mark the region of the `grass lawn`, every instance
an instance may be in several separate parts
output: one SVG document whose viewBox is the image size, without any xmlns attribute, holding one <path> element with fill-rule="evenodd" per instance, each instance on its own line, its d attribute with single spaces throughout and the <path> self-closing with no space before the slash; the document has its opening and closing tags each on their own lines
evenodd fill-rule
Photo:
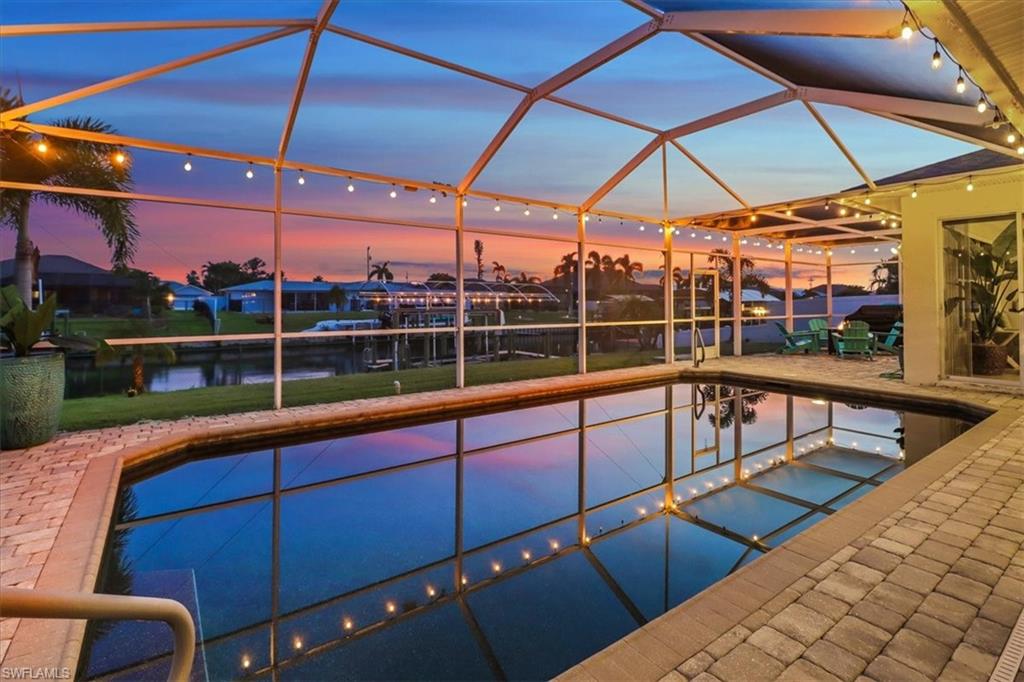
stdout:
<svg viewBox="0 0 1024 682">
<path fill-rule="evenodd" d="M 73 431 L 133 423 L 145 419 L 175 419 L 187 416 L 201 416 L 269 409 L 272 404 L 272 383 L 202 388 L 162 393 L 150 393 L 135 397 L 114 395 L 64 400 L 61 422 L 62 430 Z M 298 406 L 394 394 L 394 381 L 401 381 L 403 394 L 448 388 L 455 386 L 455 366 L 445 366 L 324 378 L 286 381 L 283 386 L 285 406 Z M 576 358 L 561 357 L 475 364 L 467 365 L 467 385 L 479 385 L 575 373 Z M 656 351 L 593 354 L 588 357 L 588 370 L 596 371 L 652 364 Z"/>
<path fill-rule="evenodd" d="M 72 317 L 68 326 L 71 334 L 82 334 L 95 338 L 124 338 L 138 335 L 135 322 L 131 319 L 108 317 Z M 192 336 L 213 334 L 208 320 L 190 311 L 167 311 L 153 319 L 153 336 Z M 273 333 L 272 317 L 268 315 L 255 315 L 229 311 L 219 313 L 221 324 L 220 334 Z M 379 313 L 374 311 L 344 312 L 284 312 L 283 328 L 285 332 L 297 332 L 311 327 L 318 321 L 329 319 L 375 319 Z M 58 329 L 63 331 L 63 322 L 58 320 L 56 324 Z"/>
</svg>

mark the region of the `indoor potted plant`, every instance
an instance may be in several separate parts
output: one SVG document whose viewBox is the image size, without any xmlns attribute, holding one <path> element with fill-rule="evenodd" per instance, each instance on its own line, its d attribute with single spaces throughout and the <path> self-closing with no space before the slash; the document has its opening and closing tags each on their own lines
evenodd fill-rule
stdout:
<svg viewBox="0 0 1024 682">
<path fill-rule="evenodd" d="M 14 284 L 0 289 L 0 331 L 3 335 L 5 351 L 0 357 L 0 377 L 3 388 L 0 392 L 0 448 L 7 449 L 27 447 L 45 442 L 54 436 L 58 428 L 64 391 L 64 355 L 59 350 L 101 351 L 109 347 L 105 343 L 82 337 L 65 337 L 54 334 L 47 336 L 49 347 L 37 348 L 44 334 L 52 325 L 57 298 L 52 294 L 34 312 L 23 302 Z"/>
<path fill-rule="evenodd" d="M 1007 367 L 1007 348 L 996 340 L 1003 329 L 1004 317 L 1011 312 L 1020 312 L 1015 304 L 1018 296 L 1015 221 L 1011 221 L 990 243 L 966 237 L 966 244 L 947 248 L 947 253 L 958 259 L 965 259 L 967 276 L 957 281 L 958 295 L 946 299 L 946 314 L 949 315 L 964 303 L 972 320 L 972 369 L 974 375 L 994 375 L 1002 373 Z"/>
</svg>

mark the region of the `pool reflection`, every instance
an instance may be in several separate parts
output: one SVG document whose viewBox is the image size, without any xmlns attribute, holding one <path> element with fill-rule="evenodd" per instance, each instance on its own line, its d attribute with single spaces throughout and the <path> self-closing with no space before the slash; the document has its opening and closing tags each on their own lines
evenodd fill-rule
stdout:
<svg viewBox="0 0 1024 682">
<path fill-rule="evenodd" d="M 125 485 L 103 575 L 104 592 L 175 597 L 191 611 L 202 640 L 195 667 L 210 678 L 466 679 L 550 677 L 606 646 L 878 486 L 920 455 L 970 427 L 958 420 L 726 386 L 679 384 L 189 461 Z M 138 678 L 160 675 L 168 664 L 170 640 L 160 628 L 138 623 L 91 624 L 81 671 L 84 677 Z"/>
</svg>

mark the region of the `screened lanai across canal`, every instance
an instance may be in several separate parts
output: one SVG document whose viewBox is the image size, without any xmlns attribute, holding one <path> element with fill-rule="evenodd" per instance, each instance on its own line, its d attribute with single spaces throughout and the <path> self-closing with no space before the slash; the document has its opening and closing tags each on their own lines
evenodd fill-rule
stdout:
<svg viewBox="0 0 1024 682">
<path fill-rule="evenodd" d="M 107 339 L 114 347 L 150 348 L 141 385 L 148 402 L 112 404 L 135 378 L 127 362 L 97 367 L 87 359 L 69 357 L 65 420 L 73 428 L 229 409 L 254 409 L 562 374 L 686 359 L 696 341 L 709 356 L 769 351 L 816 317 L 834 326 L 861 306 L 900 303 L 900 198 L 949 186 L 979 183 L 1024 155 L 1014 87 L 977 57 L 977 47 L 946 33 L 931 2 L 670 2 L 382 3 L 296 0 L 288 3 L 70 4 L 5 3 L 2 31 L 7 92 L 1 119 L 6 163 L 0 185 L 13 210 L 0 239 L 5 255 L 3 278 L 30 299 L 56 292 L 65 331 Z M 98 230 L 89 197 L 130 210 L 123 221 Z M 951 157 L 967 159 L 912 183 L 897 174 Z M 66 161 L 84 152 L 95 173 L 68 172 Z"/>
</svg>

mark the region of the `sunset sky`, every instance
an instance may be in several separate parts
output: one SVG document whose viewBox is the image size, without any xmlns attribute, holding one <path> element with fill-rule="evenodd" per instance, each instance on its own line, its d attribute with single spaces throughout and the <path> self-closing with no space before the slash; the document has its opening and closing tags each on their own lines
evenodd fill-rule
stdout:
<svg viewBox="0 0 1024 682">
<path fill-rule="evenodd" d="M 321 40 L 288 154 L 290 160 L 456 184 L 519 101 L 521 94 L 326 32 Z M 532 86 L 644 22 L 647 17 L 618 1 L 518 2 L 341 2 L 332 23 Z M 298 34 L 30 116 L 39 123 L 79 114 L 99 117 L 127 135 L 261 155 L 275 154 L 307 36 Z M 777 85 L 678 34 L 661 34 L 565 88 L 559 95 L 663 129 L 778 91 Z M 861 181 L 803 107 L 792 103 L 680 140 L 752 204 L 837 191 Z M 580 203 L 651 138 L 645 133 L 545 101 L 536 105 L 474 185 L 481 189 L 572 203 Z M 93 34 L 4 39 L 2 81 L 32 101 L 265 32 L 256 29 Z M 450 232 L 290 217 L 284 222 L 284 270 L 289 278 L 359 279 L 364 274 L 367 245 L 376 260 L 390 260 L 397 275 L 418 279 L 436 271 L 454 271 L 454 235 Z M 208 260 L 272 258 L 272 218 L 263 213 L 139 203 L 134 207 L 142 235 L 134 265 L 178 281 Z M 314 16 L 320 2 L 74 2 L 4 0 L 3 24 L 80 21 L 262 17 L 303 18 Z M 138 192 L 272 205 L 272 174 L 265 168 L 246 181 L 244 164 L 198 159 L 186 174 L 181 156 L 133 150 L 133 172 Z M 973 150 L 969 145 L 851 110 L 820 106 L 821 111 L 872 176 L 879 177 Z M 357 182 L 357 192 L 347 193 L 344 180 L 308 174 L 302 187 L 292 171 L 285 174 L 285 206 L 453 225 L 452 198 L 430 204 L 428 192 L 403 192 L 389 200 L 390 186 Z M 66 253 L 103 266 L 110 259 L 105 245 L 88 221 L 38 203 L 31 214 L 32 237 L 43 253 Z M 669 149 L 670 216 L 734 209 L 738 204 L 678 152 Z M 574 238 L 573 216 L 534 208 L 526 219 L 522 206 L 507 205 L 497 214 L 490 202 L 476 200 L 467 211 L 467 225 Z M 510 270 L 547 277 L 570 244 L 484 236 L 487 273 L 496 259 Z M 659 216 L 661 209 L 661 158 L 656 154 L 600 204 L 600 208 Z M 590 221 L 591 238 L 623 245 L 599 250 L 654 265 L 660 237 L 652 226 Z M 870 40 L 888 61 L 917 65 L 932 47 L 919 40 L 909 45 Z M 13 253 L 12 234 L 0 233 L 3 256 Z M 711 248 L 709 241 L 680 239 L 683 248 Z"/>
</svg>

